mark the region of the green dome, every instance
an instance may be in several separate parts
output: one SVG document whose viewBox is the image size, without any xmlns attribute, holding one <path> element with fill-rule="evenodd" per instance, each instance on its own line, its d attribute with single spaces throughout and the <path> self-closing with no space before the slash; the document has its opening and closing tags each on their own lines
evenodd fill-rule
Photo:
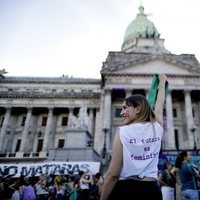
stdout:
<svg viewBox="0 0 200 200">
<path fill-rule="evenodd" d="M 138 13 L 136 19 L 131 22 L 127 28 L 124 37 L 124 42 L 129 40 L 132 39 L 141 37 L 142 38 L 159 38 L 160 35 L 157 30 L 153 23 L 149 20 L 147 18 L 145 14 L 144 13 L 144 7 L 141 5 L 139 8 L 139 15 Z"/>
</svg>

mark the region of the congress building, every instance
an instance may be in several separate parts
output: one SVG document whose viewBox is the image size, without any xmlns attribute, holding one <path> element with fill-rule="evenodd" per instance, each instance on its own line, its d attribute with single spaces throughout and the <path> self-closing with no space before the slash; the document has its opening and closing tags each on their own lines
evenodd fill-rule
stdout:
<svg viewBox="0 0 200 200">
<path fill-rule="evenodd" d="M 112 143 L 117 127 L 121 125 L 121 119 L 120 115 L 123 99 L 129 95 L 138 93 L 147 96 L 151 86 L 152 78 L 155 73 L 166 73 L 169 85 L 164 110 L 164 135 L 162 141 L 162 154 L 174 154 L 183 149 L 190 150 L 198 155 L 200 144 L 200 64 L 193 54 L 185 54 L 175 55 L 165 48 L 163 39 L 153 23 L 147 17 L 144 13 L 144 7 L 141 5 L 135 19 L 127 26 L 122 43 L 121 51 L 110 51 L 102 64 L 100 79 L 75 78 L 66 76 L 58 77 L 19 77 L 9 76 L 1 69 L 0 84 L 0 163 L 33 163 L 49 161 L 81 162 L 81 161 L 105 163 L 109 161 L 112 154 Z"/>
</svg>

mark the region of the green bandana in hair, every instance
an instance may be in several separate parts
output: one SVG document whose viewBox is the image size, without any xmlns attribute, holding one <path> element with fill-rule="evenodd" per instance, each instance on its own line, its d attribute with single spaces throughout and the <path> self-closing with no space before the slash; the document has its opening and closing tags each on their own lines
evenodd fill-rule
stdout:
<svg viewBox="0 0 200 200">
<path fill-rule="evenodd" d="M 148 98 L 147 98 L 151 108 L 154 109 L 155 103 L 157 98 L 157 94 L 159 85 L 159 79 L 158 75 L 159 76 L 158 74 L 154 74 L 152 81 L 150 90 L 148 96 Z M 168 83 L 166 80 L 165 87 L 165 100 L 168 92 Z"/>
</svg>

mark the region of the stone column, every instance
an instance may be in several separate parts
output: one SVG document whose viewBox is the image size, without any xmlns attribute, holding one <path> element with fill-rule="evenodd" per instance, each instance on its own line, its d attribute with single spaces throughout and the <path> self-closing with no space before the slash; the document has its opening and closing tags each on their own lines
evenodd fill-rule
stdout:
<svg viewBox="0 0 200 200">
<path fill-rule="evenodd" d="M 173 115 L 173 111 L 171 91 L 169 91 L 166 98 L 166 106 L 167 122 L 167 132 L 164 134 L 167 134 L 167 139 L 168 149 L 175 149 L 175 143 L 174 128 Z"/>
<path fill-rule="evenodd" d="M 88 130 L 93 137 L 94 135 L 94 108 L 90 108 L 89 117 L 88 126 Z"/>
<path fill-rule="evenodd" d="M 185 134 L 186 134 L 189 141 L 190 142 L 186 141 L 185 146 L 186 148 L 190 148 L 193 147 L 193 139 L 191 131 L 192 126 L 193 128 L 194 122 L 194 121 L 192 113 L 192 104 L 191 99 L 190 92 L 189 90 L 185 90 L 184 92 L 185 104 L 186 122 L 186 133 L 182 133 Z"/>
<path fill-rule="evenodd" d="M 102 109 L 99 108 L 96 108 L 96 113 L 94 125 L 94 134 L 95 132 L 94 139 L 94 148 L 100 155 L 101 153 L 101 151 L 103 147 L 103 140 L 102 127 L 102 123 L 99 122 L 102 122 L 103 118 L 102 117 L 103 112 L 102 114 Z M 102 108 L 102 104 L 101 107 Z"/>
<path fill-rule="evenodd" d="M 36 128 L 35 133 L 34 131 L 33 144 L 33 153 L 36 153 L 37 149 L 38 142 L 39 136 L 38 137 L 39 131 L 37 129 L 37 125 L 41 123 L 40 120 L 39 115 L 37 115 L 36 118 L 37 119 L 35 124 Z"/>
<path fill-rule="evenodd" d="M 23 154 L 25 150 L 25 146 L 28 140 L 27 140 L 29 129 L 30 124 L 31 120 L 32 112 L 32 108 L 28 108 L 28 110 L 26 118 L 24 127 L 22 135 L 20 149 L 18 153 L 17 151 L 17 156 L 19 157 L 23 157 Z"/>
<path fill-rule="evenodd" d="M 104 127 L 102 128 L 108 128 L 110 131 L 111 123 L 111 105 L 112 107 L 111 102 L 111 90 L 105 90 L 104 103 Z"/>
<path fill-rule="evenodd" d="M 103 124 L 103 128 L 109 129 L 108 130 L 106 136 L 106 146 L 107 150 L 110 149 L 110 135 L 109 135 L 111 132 L 111 106 L 112 108 L 111 99 L 111 90 L 106 89 L 105 91 L 104 102 L 104 106 L 103 121 L 104 119 Z"/>
<path fill-rule="evenodd" d="M 73 108 L 70 107 L 69 109 L 68 122 L 68 127 L 71 128 L 73 127 Z"/>
<path fill-rule="evenodd" d="M 74 108 L 72 107 L 67 108 L 69 109 L 68 117 L 68 121 L 67 128 L 65 130 L 65 134 L 64 138 L 65 136 L 64 148 L 67 148 L 68 146 L 68 139 L 70 134 L 68 134 L 72 132 L 71 131 L 74 127 L 73 121 L 75 118 L 75 116 L 73 116 L 73 110 Z M 54 140 L 54 148 L 58 147 L 55 145 L 57 145 L 56 142 L 56 136 Z"/>
<path fill-rule="evenodd" d="M 6 112 L 4 118 L 3 124 L 1 129 L 0 138 L 0 152 L 2 152 L 3 148 L 3 147 L 5 136 L 7 129 L 11 113 L 11 109 L 9 106 L 7 109 L 6 107 Z"/>
<path fill-rule="evenodd" d="M 46 153 L 48 149 L 49 133 L 50 135 L 52 125 L 53 115 L 53 108 L 49 108 L 48 116 L 47 120 L 47 124 L 46 125 L 44 137 L 42 151 Z"/>
</svg>

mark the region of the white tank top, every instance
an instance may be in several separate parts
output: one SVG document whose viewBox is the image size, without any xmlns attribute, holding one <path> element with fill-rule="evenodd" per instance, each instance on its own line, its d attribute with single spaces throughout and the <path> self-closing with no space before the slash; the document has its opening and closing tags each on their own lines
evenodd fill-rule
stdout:
<svg viewBox="0 0 200 200">
<path fill-rule="evenodd" d="M 159 154 L 161 146 L 161 141 L 163 133 L 163 129 L 158 122 L 152 123 L 148 122 L 146 123 L 137 123 L 124 126 L 120 127 L 119 133 L 121 142 L 123 146 L 123 164 L 119 179 L 121 180 L 130 178 L 132 176 L 138 176 L 139 178 L 148 177 L 157 179 L 158 172 L 158 168 Z"/>
</svg>

